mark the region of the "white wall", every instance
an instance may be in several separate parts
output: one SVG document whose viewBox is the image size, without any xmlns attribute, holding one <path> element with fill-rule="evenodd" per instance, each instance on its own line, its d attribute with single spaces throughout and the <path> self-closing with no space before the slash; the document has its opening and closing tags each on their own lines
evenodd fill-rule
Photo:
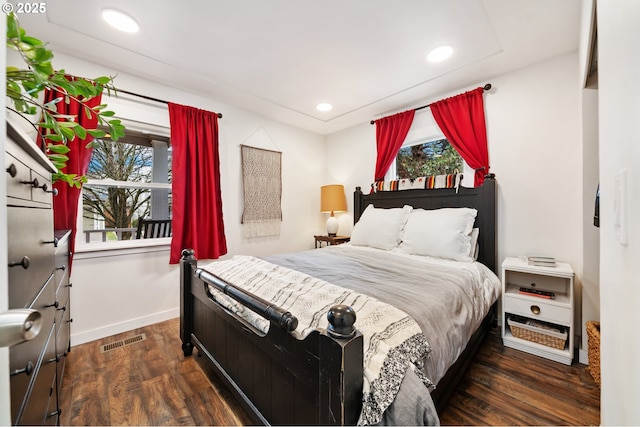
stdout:
<svg viewBox="0 0 640 427">
<path fill-rule="evenodd" d="M 487 79 L 494 87 L 484 95 L 491 171 L 496 174 L 499 186 L 498 215 L 499 258 L 533 252 L 550 254 L 563 261 L 569 262 L 576 271 L 580 283 L 582 259 L 582 156 L 580 124 L 580 96 L 576 54 L 571 54 L 502 76 Z M 375 127 L 365 124 L 327 136 L 327 178 L 345 181 L 347 189 L 359 186 L 368 192 L 375 166 Z M 416 126 L 426 133 L 433 132 L 428 119 L 420 116 L 431 116 L 429 109 L 416 112 Z M 443 94 L 439 99 L 455 94 Z M 352 213 L 352 200 L 349 207 Z M 425 104 L 434 100 L 425 100 Z"/>
<path fill-rule="evenodd" d="M 319 201 L 320 186 L 324 184 L 324 166 L 325 162 L 324 137 L 267 119 L 260 115 L 120 72 L 57 53 L 53 63 L 56 68 L 63 68 L 70 74 L 89 77 L 116 75 L 115 85 L 122 89 L 223 114 L 220 124 L 220 150 L 221 186 L 226 237 L 229 255 L 240 253 L 254 255 L 272 254 L 314 248 L 313 235 L 322 231 L 325 219 L 320 212 Z M 98 257 L 95 252 L 85 253 L 79 245 L 72 272 L 72 344 L 74 345 L 179 315 L 179 283 L 177 266 L 168 267 L 168 253 L 165 248 L 158 248 L 159 252 L 150 252 L 146 249 L 104 252 L 105 257 Z M 240 222 L 242 213 L 242 189 L 240 143 L 281 151 L 283 170 L 283 192 L 282 199 L 283 219 L 280 236 L 255 239 L 244 239 Z M 135 116 L 126 118 L 148 122 L 168 132 L 169 120 L 166 105 L 144 101 L 126 101 L 127 95 L 121 95 L 120 99 L 110 102 L 108 98 L 103 98 L 118 115 Z"/>
<path fill-rule="evenodd" d="M 640 380 L 638 326 L 640 322 L 640 281 L 638 277 L 638 267 L 640 259 L 640 224 L 637 220 L 640 209 L 640 189 L 638 182 L 640 175 L 640 50 L 640 4 L 637 0 L 597 1 L 597 20 L 599 64 L 599 159 L 601 194 L 600 256 L 601 360 L 602 391 L 601 396 L 601 422 L 605 425 L 640 425 Z M 625 213 L 628 217 L 627 244 L 622 244 L 616 239 L 615 210 L 615 177 L 622 169 L 628 172 L 627 192 L 621 196 L 627 204 Z"/>
</svg>

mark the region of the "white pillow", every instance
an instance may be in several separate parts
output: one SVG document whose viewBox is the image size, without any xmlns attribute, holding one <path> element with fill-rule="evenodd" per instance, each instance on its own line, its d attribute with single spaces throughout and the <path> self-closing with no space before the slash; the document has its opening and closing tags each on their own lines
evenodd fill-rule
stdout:
<svg viewBox="0 0 640 427">
<path fill-rule="evenodd" d="M 402 208 L 376 208 L 372 205 L 368 205 L 359 220 L 354 226 L 350 241 L 351 244 L 361 246 L 367 246 L 385 250 L 397 248 L 401 240 L 401 233 L 406 223 L 408 216 L 412 209 L 411 206 L 406 205 Z"/>
<path fill-rule="evenodd" d="M 407 253 L 412 254 L 451 259 L 459 261 L 474 261 L 471 255 L 471 234 L 477 213 L 477 209 L 467 208 L 443 208 L 433 210 L 415 209 L 411 212 L 406 224 L 400 249 Z"/>
</svg>

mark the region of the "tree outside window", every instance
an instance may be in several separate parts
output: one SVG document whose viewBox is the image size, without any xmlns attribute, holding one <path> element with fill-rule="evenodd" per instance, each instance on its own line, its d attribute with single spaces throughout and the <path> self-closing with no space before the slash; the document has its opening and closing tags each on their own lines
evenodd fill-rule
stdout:
<svg viewBox="0 0 640 427">
<path fill-rule="evenodd" d="M 85 242 L 112 240 L 127 240 L 135 238 L 135 229 L 140 218 L 163 219 L 170 219 L 170 153 L 168 138 L 151 136 L 127 131 L 127 135 L 117 142 L 106 139 L 95 140 L 92 156 L 87 174 L 88 182 L 83 188 L 83 227 L 85 235 Z"/>
<path fill-rule="evenodd" d="M 395 164 L 397 179 L 412 179 L 422 176 L 427 176 L 449 174 L 455 173 L 455 171 L 462 172 L 463 168 L 463 162 L 461 157 L 447 139 L 439 139 L 433 141 L 402 147 L 398 153 Z"/>
</svg>

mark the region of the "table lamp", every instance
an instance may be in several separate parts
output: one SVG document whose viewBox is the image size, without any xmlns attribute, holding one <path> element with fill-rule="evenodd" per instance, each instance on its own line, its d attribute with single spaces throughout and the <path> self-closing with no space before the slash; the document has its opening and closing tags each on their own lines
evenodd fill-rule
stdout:
<svg viewBox="0 0 640 427">
<path fill-rule="evenodd" d="M 343 185 L 337 184 L 322 186 L 321 189 L 321 212 L 331 212 L 326 224 L 328 236 L 336 236 L 339 225 L 338 221 L 334 215 L 334 212 L 345 211 L 347 210 L 346 198 Z"/>
</svg>

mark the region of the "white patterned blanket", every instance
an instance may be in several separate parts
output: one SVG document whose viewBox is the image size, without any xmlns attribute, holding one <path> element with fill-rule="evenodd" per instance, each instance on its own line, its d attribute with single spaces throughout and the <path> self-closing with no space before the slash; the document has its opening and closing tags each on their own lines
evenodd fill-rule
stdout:
<svg viewBox="0 0 640 427">
<path fill-rule="evenodd" d="M 349 305 L 355 310 L 357 317 L 355 326 L 364 336 L 364 367 L 363 408 L 359 424 L 370 425 L 379 423 L 383 413 L 392 403 L 408 368 L 413 370 L 426 386 L 432 388 L 432 384 L 423 372 L 424 361 L 432 350 L 417 323 L 403 311 L 369 296 L 337 286 L 317 278 L 249 256 L 234 256 L 231 260 L 213 262 L 203 268 L 225 280 L 279 306 L 295 315 L 299 322 L 293 335 L 303 338 L 316 329 L 328 327 L 327 312 L 333 306 L 339 304 Z M 266 333 L 269 327 L 268 321 L 210 286 L 210 293 L 218 302 L 262 331 Z"/>
</svg>

